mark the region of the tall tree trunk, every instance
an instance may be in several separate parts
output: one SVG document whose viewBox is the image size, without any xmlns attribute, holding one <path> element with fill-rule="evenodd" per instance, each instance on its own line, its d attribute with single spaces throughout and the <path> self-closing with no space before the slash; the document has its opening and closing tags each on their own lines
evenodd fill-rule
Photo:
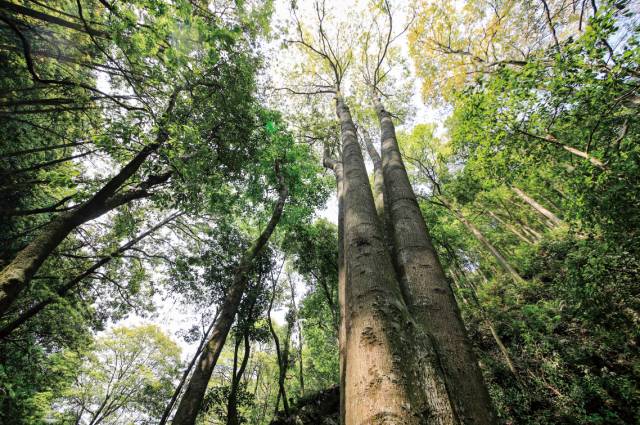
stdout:
<svg viewBox="0 0 640 425">
<path fill-rule="evenodd" d="M 4 326 L 0 330 L 0 339 L 3 339 L 10 335 L 13 331 L 35 316 L 49 305 L 55 303 L 86 278 L 90 276 L 113 259 L 121 255 L 141 240 L 173 220 L 182 213 L 174 214 L 142 233 L 101 259 L 96 262 L 90 267 L 80 274 L 70 279 L 60 286 L 56 291 L 56 295 L 45 299 L 37 303 L 19 314 L 19 316 Z"/>
<path fill-rule="evenodd" d="M 237 397 L 241 379 L 244 374 L 249 359 L 250 351 L 249 331 L 246 329 L 242 336 L 242 341 L 244 341 L 244 348 L 243 357 L 239 369 L 237 366 L 238 354 L 240 342 L 240 337 L 236 342 L 234 352 L 234 361 L 230 393 L 227 405 L 227 425 L 239 425 L 240 421 L 238 415 Z"/>
<path fill-rule="evenodd" d="M 392 236 L 393 230 L 389 214 L 385 214 L 385 211 L 388 207 L 386 198 L 384 194 L 385 190 L 384 180 L 382 166 L 382 160 L 367 130 L 363 127 L 360 128 L 363 133 L 363 138 L 369 157 L 373 164 L 374 173 L 373 176 L 373 184 L 372 189 L 376 211 L 382 226 L 385 245 L 389 251 L 396 275 L 398 275 L 398 265 L 395 259 L 395 249 Z M 401 291 L 404 289 L 401 286 Z"/>
<path fill-rule="evenodd" d="M 204 333 L 197 349 L 184 372 L 183 373 L 179 383 L 175 389 L 173 394 L 163 413 L 158 425 L 165 425 L 167 422 L 172 411 L 176 401 L 180 394 L 185 383 L 206 343 L 209 335 L 214 325 L 218 315 L 217 311 L 214 319 Z"/>
<path fill-rule="evenodd" d="M 365 128 L 361 127 L 362 138 L 363 138 L 369 157 L 373 164 L 374 173 L 373 178 L 373 185 L 372 189 L 376 211 L 381 220 L 381 223 L 384 223 L 384 184 L 382 168 L 382 160 L 372 141 L 371 137 Z"/>
<path fill-rule="evenodd" d="M 269 329 L 273 339 L 275 347 L 278 367 L 278 392 L 274 409 L 274 416 L 278 413 L 280 401 L 282 397 L 284 412 L 287 417 L 289 414 L 289 408 L 285 385 L 286 372 L 288 363 L 288 350 L 291 327 L 291 322 L 288 320 L 287 334 L 284 349 L 281 349 L 280 341 L 276 331 L 273 326 L 271 315 L 277 289 L 277 278 L 273 282 L 272 294 L 267 315 Z"/>
<path fill-rule="evenodd" d="M 393 228 L 394 243 L 401 281 L 407 295 L 407 303 L 419 327 L 432 338 L 444 373 L 448 395 L 458 421 L 463 424 L 494 424 L 495 418 L 490 399 L 477 361 L 460 315 L 456 301 L 433 246 L 404 165 L 399 149 L 391 116 L 375 96 L 374 104 L 382 132 L 382 156 L 386 201 Z"/>
<path fill-rule="evenodd" d="M 444 197 L 439 196 L 438 199 L 448 210 L 456 216 L 456 217 L 472 234 L 492 255 L 504 270 L 507 271 L 512 278 L 517 283 L 522 283 L 523 279 L 502 255 L 498 249 L 489 241 L 475 225 L 471 222 L 454 206 Z"/>
<path fill-rule="evenodd" d="M 550 211 L 544 207 L 523 191 L 516 187 L 512 187 L 512 190 L 524 201 L 534 209 L 549 220 L 556 226 L 561 224 L 563 221 Z"/>
<path fill-rule="evenodd" d="M 74 209 L 60 214 L 49 223 L 35 239 L 19 252 L 16 256 L 0 273 L 0 316 L 2 316 L 13 303 L 21 291 L 25 289 L 44 262 L 70 233 L 81 225 L 135 199 L 148 196 L 147 187 L 142 187 L 138 190 L 132 190 L 121 193 L 117 193 L 127 180 L 135 174 L 148 157 L 158 149 L 170 136 L 161 124 L 155 141 L 144 148 L 97 192 L 89 199 Z M 163 123 L 174 109 L 177 92 L 174 92 L 162 119 Z M 165 180 L 169 177 L 167 173 Z"/>
<path fill-rule="evenodd" d="M 198 365 L 192 376 L 175 414 L 172 425 L 193 425 L 200 409 L 210 377 L 217 362 L 247 286 L 248 274 L 253 266 L 254 260 L 263 250 L 281 218 L 288 192 L 279 169 L 279 164 L 275 163 L 279 181 L 279 197 L 271 216 L 270 220 L 264 230 L 244 254 L 236 268 L 232 283 L 219 310 L 220 314 L 216 322 L 211 337 L 198 361 Z"/>
<path fill-rule="evenodd" d="M 444 386 L 435 378 L 427 383 L 422 379 L 424 370 L 432 366 L 431 359 L 425 363 L 419 355 L 428 356 L 429 346 L 422 346 L 413 333 L 415 327 L 402 297 L 390 256 L 384 243 L 383 231 L 377 216 L 372 192 L 351 115 L 340 93 L 336 93 L 336 111 L 341 125 L 342 161 L 344 169 L 344 228 L 345 258 L 348 288 L 346 303 L 349 307 L 345 343 L 344 385 L 345 425 L 387 423 L 417 424 L 426 423 L 450 424 L 454 421 Z M 424 397 L 429 391 L 431 397 Z"/>
</svg>

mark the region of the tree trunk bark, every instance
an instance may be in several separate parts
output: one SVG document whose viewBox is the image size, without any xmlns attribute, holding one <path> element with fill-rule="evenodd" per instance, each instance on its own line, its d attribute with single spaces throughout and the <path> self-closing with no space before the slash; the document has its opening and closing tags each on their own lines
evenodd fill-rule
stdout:
<svg viewBox="0 0 640 425">
<path fill-rule="evenodd" d="M 556 226 L 562 224 L 562 220 L 550 211 L 544 207 L 520 189 L 516 187 L 512 187 L 512 190 L 524 201 L 534 209 L 549 220 Z"/>
<path fill-rule="evenodd" d="M 197 367 L 192 376 L 175 414 L 172 425 L 193 425 L 200 409 L 209 380 L 223 347 L 229 331 L 232 325 L 243 295 L 247 285 L 247 276 L 253 264 L 254 259 L 260 254 L 281 218 L 288 192 L 279 170 L 279 166 L 276 162 L 276 170 L 279 180 L 279 198 L 274 208 L 271 218 L 264 230 L 249 249 L 245 252 L 236 269 L 233 281 L 227 293 L 210 339 L 199 359 Z"/>
<path fill-rule="evenodd" d="M 372 141 L 370 136 L 364 127 L 360 129 L 363 134 L 363 138 L 369 157 L 373 164 L 374 173 L 373 178 L 373 185 L 372 189 L 376 211 L 380 219 L 381 223 L 385 224 L 384 217 L 384 184 L 382 168 L 382 160 Z"/>
<path fill-rule="evenodd" d="M 345 333 L 344 396 L 345 425 L 394 423 L 399 424 L 419 424 L 426 423 L 449 424 L 454 423 L 448 399 L 443 385 L 430 387 L 432 397 L 425 397 L 427 392 L 422 377 L 424 367 L 432 366 L 430 362 L 423 362 L 422 356 L 428 356 L 428 347 L 422 347 L 413 332 L 415 327 L 404 302 L 390 257 L 384 242 L 383 230 L 378 219 L 369 180 L 351 116 L 341 94 L 336 93 L 336 111 L 340 122 L 343 153 L 342 158 L 344 170 L 344 233 L 347 292 L 346 304 L 349 308 Z M 438 396 L 444 393 L 444 399 Z"/>
<path fill-rule="evenodd" d="M 420 329 L 431 336 L 444 374 L 448 395 L 458 422 L 464 424 L 495 424 L 495 418 L 487 389 L 452 292 L 429 236 L 428 231 L 409 180 L 398 146 L 393 123 L 390 116 L 378 99 L 374 97 L 374 104 L 382 132 L 382 155 L 386 202 L 393 227 L 396 258 L 407 298 L 407 303 Z"/>
<path fill-rule="evenodd" d="M 390 253 L 393 266 L 397 277 L 399 276 L 399 267 L 396 260 L 395 249 L 393 241 L 393 230 L 389 214 L 385 214 L 385 209 L 388 208 L 386 196 L 384 195 L 385 187 L 382 166 L 382 160 L 369 134 L 364 127 L 362 127 L 363 137 L 368 154 L 373 164 L 374 171 L 373 178 L 373 185 L 372 190 L 377 214 L 382 227 L 385 245 Z M 404 289 L 401 287 L 401 291 Z"/>
</svg>

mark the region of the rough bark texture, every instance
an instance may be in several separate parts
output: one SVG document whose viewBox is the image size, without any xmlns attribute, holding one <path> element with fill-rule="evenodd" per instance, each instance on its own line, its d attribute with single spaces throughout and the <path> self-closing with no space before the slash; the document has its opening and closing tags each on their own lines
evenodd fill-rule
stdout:
<svg viewBox="0 0 640 425">
<path fill-rule="evenodd" d="M 339 347 L 340 385 L 340 423 L 344 425 L 345 417 L 345 409 L 344 392 L 347 353 L 346 348 L 346 335 L 348 311 L 348 307 L 346 304 L 347 292 L 346 269 L 344 247 L 344 180 L 342 164 L 341 163 L 336 174 L 339 207 L 338 208 L 339 221 L 338 230 L 338 266 L 339 270 L 338 277 L 338 295 L 340 299 L 339 304 L 340 316 L 339 339 Z"/>
<path fill-rule="evenodd" d="M 466 333 L 454 296 L 432 244 L 400 154 L 391 117 L 376 98 L 375 106 L 382 132 L 382 155 L 387 211 L 393 224 L 394 240 L 398 265 L 410 310 L 421 329 L 432 338 L 444 374 L 448 396 L 454 408 L 455 421 L 464 424 L 494 424 L 495 420 L 489 396 L 479 367 Z M 444 397 L 430 392 L 429 397 Z"/>
<path fill-rule="evenodd" d="M 264 248 L 281 217 L 285 202 L 288 195 L 288 191 L 279 175 L 280 181 L 279 198 L 275 206 L 270 220 L 266 227 L 250 248 L 245 252 L 236 269 L 233 281 L 227 293 L 224 301 L 219 311 L 219 315 L 210 338 L 199 359 L 196 367 L 178 407 L 172 423 L 174 425 L 190 425 L 194 424 L 202 403 L 210 377 L 217 362 L 238 309 L 247 285 L 247 276 L 253 264 L 254 260 Z"/>
<path fill-rule="evenodd" d="M 390 253 L 393 266 L 398 277 L 398 265 L 395 259 L 395 249 L 392 236 L 393 230 L 389 214 L 385 214 L 385 209 L 388 208 L 387 200 L 384 194 L 385 190 L 384 180 L 382 168 L 382 160 L 368 132 L 363 128 L 363 137 L 368 154 L 373 164 L 373 183 L 372 190 L 377 214 L 383 230 L 384 243 Z M 404 289 L 401 286 L 401 291 Z"/>
<path fill-rule="evenodd" d="M 500 252 L 482 233 L 475 225 L 471 222 L 453 205 L 449 201 L 442 197 L 437 198 L 444 204 L 447 209 L 453 213 L 456 217 L 472 234 L 493 256 L 500 265 L 512 278 L 517 283 L 522 283 L 522 278 L 503 256 Z"/>
<path fill-rule="evenodd" d="M 555 225 L 560 225 L 563 221 L 550 211 L 544 207 L 523 191 L 516 187 L 512 187 L 512 190 L 524 201 L 541 214 L 549 220 Z"/>
<path fill-rule="evenodd" d="M 336 97 L 336 111 L 340 121 L 343 152 L 342 159 L 344 170 L 344 233 L 347 292 L 346 304 L 348 308 L 345 344 L 344 385 L 345 425 L 448 423 L 453 422 L 438 420 L 442 409 L 435 410 L 424 397 L 423 384 L 419 377 L 421 366 L 416 354 L 421 350 L 416 347 L 413 332 L 415 328 L 402 297 L 389 254 L 384 244 L 383 232 L 378 219 L 364 162 L 350 113 L 339 92 Z M 445 397 L 444 402 L 448 407 L 448 401 Z"/>
<path fill-rule="evenodd" d="M 362 129 L 364 142 L 369 156 L 373 164 L 374 175 L 373 176 L 373 188 L 372 188 L 377 215 L 380 217 L 382 223 L 384 223 L 384 184 L 382 168 L 382 160 L 369 135 L 366 130 Z"/>
</svg>

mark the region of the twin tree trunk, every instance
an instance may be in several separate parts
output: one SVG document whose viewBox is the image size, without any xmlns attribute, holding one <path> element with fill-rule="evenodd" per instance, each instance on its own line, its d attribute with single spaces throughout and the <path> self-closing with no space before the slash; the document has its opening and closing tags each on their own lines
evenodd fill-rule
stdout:
<svg viewBox="0 0 640 425">
<path fill-rule="evenodd" d="M 453 295 L 429 241 L 427 231 L 397 149 L 392 123 L 384 110 L 378 107 L 384 142 L 381 167 L 384 181 L 382 195 L 375 181 L 377 199 L 381 194 L 385 201 L 375 203 L 350 112 L 339 93 L 336 97 L 336 111 L 340 121 L 342 140 L 342 162 L 325 161 L 325 165 L 334 170 L 338 181 L 341 244 L 339 248 L 340 264 L 346 275 L 340 278 L 342 323 L 340 337 L 342 391 L 343 395 L 341 414 L 346 425 L 394 423 L 409 424 L 493 424 L 493 415 L 488 395 L 461 321 Z M 393 258 L 385 243 L 386 238 L 393 239 Z M 380 216 L 389 221 L 390 227 L 383 226 Z M 390 229 L 394 234 L 385 236 L 385 229 Z"/>
<path fill-rule="evenodd" d="M 276 170 L 279 180 L 279 197 L 271 216 L 270 220 L 265 228 L 249 249 L 245 252 L 236 269 L 232 283 L 219 310 L 219 314 L 209 340 L 205 346 L 183 396 L 179 404 L 172 423 L 174 425 L 194 425 L 204 398 L 211 375 L 222 350 L 247 286 L 248 278 L 255 259 L 263 250 L 281 218 L 288 191 L 276 163 Z"/>
<path fill-rule="evenodd" d="M 408 307 L 420 330 L 430 337 L 443 372 L 448 397 L 453 409 L 453 423 L 470 424 L 493 424 L 495 420 L 488 392 L 458 309 L 454 296 L 433 246 L 406 171 L 399 149 L 391 116 L 377 98 L 373 100 L 382 133 L 382 163 L 385 192 L 385 213 L 392 223 L 395 254 L 398 267 L 400 284 L 403 289 Z M 432 392 L 427 394 L 427 399 L 437 396 Z"/>
<path fill-rule="evenodd" d="M 352 117 L 339 92 L 336 97 L 336 111 L 341 125 L 342 161 L 326 160 L 325 164 L 336 172 L 339 202 L 339 290 L 341 298 L 340 344 L 341 414 L 345 425 L 380 424 L 493 424 L 494 420 L 490 400 L 458 310 L 456 302 L 433 247 L 400 155 L 391 118 L 379 102 L 376 106 L 382 132 L 382 176 L 384 196 L 384 215 L 390 224 L 386 229 L 394 234 L 385 236 L 385 228 L 379 216 L 381 201 L 376 207 Z M 203 352 L 174 418 L 174 425 L 192 425 L 197 417 L 209 379 L 222 349 L 244 291 L 250 264 L 265 244 L 280 217 L 286 196 L 286 188 L 281 195 L 269 225 L 256 243 L 243 257 L 210 339 Z M 393 240 L 393 258 L 384 241 Z"/>
<path fill-rule="evenodd" d="M 336 111 L 340 121 L 342 142 L 343 194 L 344 257 L 347 287 L 345 297 L 342 302 L 345 307 L 343 348 L 344 406 L 345 424 L 396 423 L 418 424 L 419 405 L 412 400 L 413 393 L 411 386 L 414 377 L 406 371 L 410 359 L 406 345 L 411 339 L 408 332 L 411 320 L 402 299 L 377 215 L 366 169 L 350 113 L 339 93 L 336 98 Z"/>
</svg>

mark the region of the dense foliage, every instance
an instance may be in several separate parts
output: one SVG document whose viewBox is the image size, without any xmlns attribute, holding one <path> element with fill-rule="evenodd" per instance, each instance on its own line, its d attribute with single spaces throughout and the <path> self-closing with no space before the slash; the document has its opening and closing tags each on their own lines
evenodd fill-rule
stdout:
<svg viewBox="0 0 640 425">
<path fill-rule="evenodd" d="M 450 141 L 445 145 L 429 132 L 416 131 L 406 137 L 407 156 L 414 158 L 415 184 L 438 185 L 425 198 L 424 211 L 456 289 L 463 312 L 475 337 L 500 416 L 509 423 L 637 423 L 639 387 L 638 314 L 639 231 L 636 212 L 640 187 L 637 178 L 638 157 L 637 94 L 638 38 L 631 20 L 633 5 L 604 3 L 579 34 L 560 40 L 559 45 L 537 50 L 518 66 L 503 65 L 448 94 L 453 100 L 453 113 L 448 122 Z M 514 280 L 488 248 L 459 217 L 466 217 L 523 278 Z M 550 219 L 519 196 L 517 190 L 534 199 L 557 219 Z M 443 206 L 441 200 L 446 198 L 457 212 Z M 505 354 L 515 366 L 510 372 Z"/>
</svg>

